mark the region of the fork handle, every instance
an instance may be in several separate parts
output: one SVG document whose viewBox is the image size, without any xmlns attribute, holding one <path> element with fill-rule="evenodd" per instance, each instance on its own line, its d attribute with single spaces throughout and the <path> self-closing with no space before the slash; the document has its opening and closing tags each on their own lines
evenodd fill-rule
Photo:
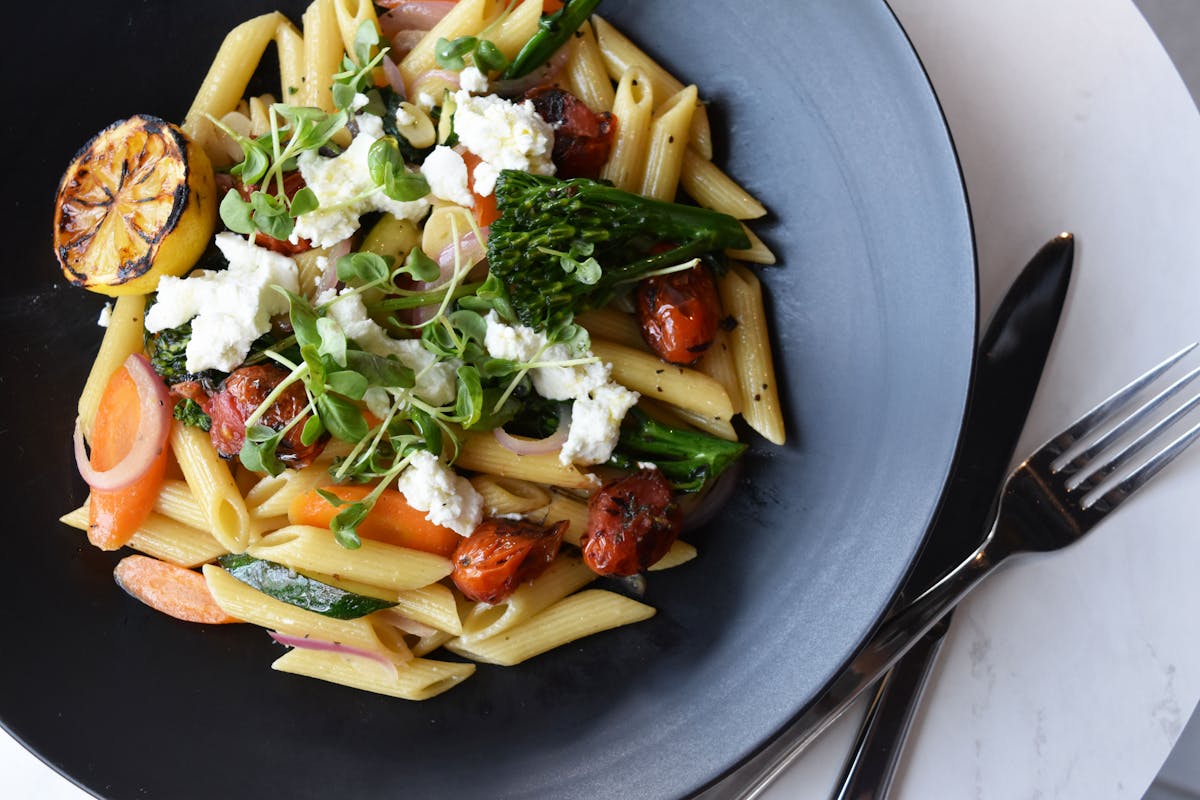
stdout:
<svg viewBox="0 0 1200 800">
<path fill-rule="evenodd" d="M 999 546 L 993 535 L 957 567 L 931 588 L 883 622 L 864 647 L 826 690 L 775 740 L 727 777 L 721 785 L 700 796 L 705 800 L 726 797 L 748 800 L 758 798 L 771 782 L 809 745 L 837 719 L 841 716 L 859 695 L 870 687 L 930 630 L 951 609 L 972 589 L 996 568 L 1009 553 L 1007 547 Z M 744 787 L 730 791 L 721 787 Z"/>
</svg>

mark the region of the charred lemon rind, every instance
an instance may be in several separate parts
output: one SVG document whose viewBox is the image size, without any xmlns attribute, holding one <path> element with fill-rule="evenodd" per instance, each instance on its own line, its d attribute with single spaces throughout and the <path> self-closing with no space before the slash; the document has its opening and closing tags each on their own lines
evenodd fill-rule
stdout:
<svg viewBox="0 0 1200 800">
<path fill-rule="evenodd" d="M 55 253 L 66 277 L 72 284 L 107 295 L 141 294 L 153 291 L 162 275 L 183 275 L 200 258 L 216 228 L 216 192 L 212 166 L 204 151 L 177 127 L 153 116 L 137 115 L 105 127 L 79 150 L 59 183 L 54 218 Z"/>
</svg>

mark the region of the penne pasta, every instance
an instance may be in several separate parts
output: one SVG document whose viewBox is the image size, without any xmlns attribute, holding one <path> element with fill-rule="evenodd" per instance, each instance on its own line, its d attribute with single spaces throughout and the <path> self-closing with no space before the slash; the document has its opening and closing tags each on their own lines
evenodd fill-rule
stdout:
<svg viewBox="0 0 1200 800">
<path fill-rule="evenodd" d="M 153 511 L 140 526 L 126 545 L 132 549 L 179 566 L 190 568 L 206 563 L 227 552 L 225 548 L 204 530 L 192 527 Z M 88 503 L 61 517 L 60 521 L 74 528 L 85 531 L 88 527 Z"/>
<path fill-rule="evenodd" d="M 490 432 L 467 432 L 463 437 L 456 463 L 459 467 L 477 472 L 566 488 L 585 489 L 595 486 L 593 477 L 574 466 L 563 466 L 555 453 L 520 456 L 502 446 Z"/>
<path fill-rule="evenodd" d="M 315 650 L 294 649 L 277 659 L 271 666 L 275 670 L 304 676 L 371 692 L 409 700 L 426 700 L 454 687 L 474 673 L 475 665 L 466 663 L 446 662 L 415 658 L 406 665 L 393 668 L 368 660 L 338 653 Z"/>
<path fill-rule="evenodd" d="M 183 480 L 167 479 L 160 490 L 154 508 L 156 512 L 194 528 L 204 529 L 208 523 L 208 518 L 199 504 L 190 486 Z"/>
<path fill-rule="evenodd" d="M 313 0 L 304 13 L 302 19 L 304 48 L 305 80 L 297 104 L 316 107 L 328 112 L 333 112 L 334 108 L 331 90 L 332 76 L 338 72 L 344 51 L 333 0 Z"/>
<path fill-rule="evenodd" d="M 275 32 L 274 41 L 276 45 L 279 62 L 281 97 L 285 103 L 291 103 L 300 96 L 306 75 L 304 41 L 299 31 L 291 21 L 285 18 L 279 20 Z"/>
<path fill-rule="evenodd" d="M 697 104 L 697 91 L 694 85 L 685 88 L 664 102 L 655 113 L 651 122 L 646 165 L 640 191 L 641 195 L 664 201 L 673 201 L 676 195 L 685 154 L 688 150 L 687 135 Z"/>
<path fill-rule="evenodd" d="M 462 625 L 455 596 L 449 588 L 439 583 L 433 583 L 428 586 L 400 592 L 396 598 L 396 610 L 405 616 L 451 635 L 459 635 L 462 631 Z"/>
<path fill-rule="evenodd" d="M 250 518 L 243 498 L 235 483 L 227 465 L 220 459 L 212 445 L 207 433 L 175 421 L 172 426 L 170 437 L 171 447 L 197 502 L 207 521 L 207 530 L 230 552 L 239 553 L 245 550 L 251 539 Z"/>
<path fill-rule="evenodd" d="M 774 444 L 782 445 L 786 438 L 772 356 L 770 350 L 761 286 L 757 278 L 743 267 L 733 266 L 718 285 L 725 310 L 735 318 L 738 324 L 729 334 L 735 363 L 740 366 L 739 377 L 744 403 L 742 414 L 748 425 Z"/>
<path fill-rule="evenodd" d="M 143 319 L 145 308 L 145 296 L 128 295 L 117 298 L 114 304 L 108 326 L 78 402 L 78 419 L 84 436 L 90 441 L 93 424 L 100 401 L 106 387 L 114 372 L 121 367 L 131 354 L 143 352 Z"/>
<path fill-rule="evenodd" d="M 286 603 L 257 590 L 233 577 L 228 571 L 213 565 L 205 565 L 202 569 L 209 590 L 217 604 L 228 614 L 236 618 L 283 634 L 351 647 L 372 653 L 393 663 L 404 664 L 412 655 L 400 639 L 383 634 L 365 617 L 347 620 L 336 619 Z"/>
<path fill-rule="evenodd" d="M 482 498 L 485 516 L 498 516 L 512 514 L 521 514 L 545 507 L 550 501 L 550 493 L 536 484 L 512 478 L 489 475 L 476 475 L 469 481 Z"/>
<path fill-rule="evenodd" d="M 697 368 L 721 384 L 729 396 L 734 414 L 740 413 L 744 407 L 739 376 L 739 371 L 732 352 L 729 333 L 722 328 L 718 328 L 713 340 L 712 344 L 698 363 Z"/>
<path fill-rule="evenodd" d="M 611 78 L 618 81 L 630 67 L 636 66 L 640 68 L 652 85 L 658 104 L 677 94 L 684 88 L 681 82 L 601 17 L 595 14 L 592 18 L 600 53 Z M 700 155 L 707 159 L 712 159 L 712 138 L 707 113 L 703 105 L 699 105 L 690 121 L 688 140 Z"/>
<path fill-rule="evenodd" d="M 613 104 L 613 114 L 617 121 L 617 132 L 609 158 L 601 173 L 601 177 L 624 191 L 636 191 L 642 184 L 649 147 L 651 121 L 655 97 L 653 85 L 644 71 L 636 65 L 624 70 L 620 77 Z"/>
<path fill-rule="evenodd" d="M 767 212 L 763 205 L 711 161 L 701 156 L 690 146 L 684 153 L 680 178 L 684 191 L 700 205 L 743 220 L 762 218 Z"/>
<path fill-rule="evenodd" d="M 614 110 L 615 94 L 612 81 L 605 67 L 591 24 L 585 21 L 570 42 L 570 50 L 565 69 L 565 74 L 574 94 L 594 112 L 598 114 Z"/>
<path fill-rule="evenodd" d="M 379 23 L 374 4 L 368 0 L 334 0 L 333 9 L 344 52 L 357 62 L 355 40 L 361 25 L 365 22 L 371 24 L 377 33 L 379 29 Z"/>
<path fill-rule="evenodd" d="M 291 505 L 296 498 L 316 488 L 334 483 L 325 463 L 318 463 L 300 470 L 287 470 L 277 476 L 262 476 L 246 495 L 246 503 L 252 519 L 262 519 L 289 514 Z"/>
<path fill-rule="evenodd" d="M 638 322 L 634 315 L 610 307 L 590 311 L 576 317 L 575 321 L 586 329 L 590 336 L 625 346 L 646 351 L 647 347 Z"/>
<path fill-rule="evenodd" d="M 749 248 L 741 250 L 726 250 L 726 255 L 731 258 L 752 263 L 767 265 L 774 265 L 777 261 L 775 255 L 766 245 L 750 228 L 743 224 L 744 230 L 751 243 Z"/>
<path fill-rule="evenodd" d="M 519 625 L 490 638 L 466 642 L 460 637 L 447 643 L 445 648 L 472 660 L 505 666 L 511 666 L 570 642 L 602 631 L 648 619 L 656 613 L 652 607 L 615 593 L 593 589 L 583 591 L 563 599 Z"/>
<path fill-rule="evenodd" d="M 648 353 L 598 339 L 592 341 L 592 351 L 606 363 L 611 363 L 614 380 L 646 396 L 696 413 L 711 419 L 728 421 L 733 413 L 731 400 L 721 384 L 702 372 L 669 364 Z"/>
<path fill-rule="evenodd" d="M 522 0 L 497 24 L 490 26 L 486 36 L 504 55 L 510 61 L 515 58 L 522 48 L 537 31 L 543 8 L 542 0 Z"/>
<path fill-rule="evenodd" d="M 396 591 L 424 587 L 451 574 L 451 564 L 448 559 L 428 553 L 364 539 L 359 549 L 349 550 L 340 545 L 328 529 L 294 524 L 270 533 L 248 548 L 247 552 L 255 557 L 279 563 L 299 571 L 314 571 L 359 581 Z"/>
<path fill-rule="evenodd" d="M 435 57 L 435 45 L 440 38 L 451 40 L 461 37 L 478 35 L 487 25 L 501 13 L 505 4 L 504 0 L 462 0 L 426 34 L 401 61 L 398 66 L 406 85 L 413 90 L 419 77 L 437 68 Z"/>
<path fill-rule="evenodd" d="M 583 562 L 581 557 L 570 555 L 560 555 L 540 576 L 523 584 L 504 601 L 495 604 L 477 603 L 466 616 L 462 623 L 460 641 L 466 643 L 476 642 L 502 633 L 531 618 L 554 603 L 582 588 L 598 577 Z"/>
<path fill-rule="evenodd" d="M 564 535 L 564 541 L 574 546 L 579 547 L 581 537 L 587 528 L 588 516 L 588 506 L 585 502 L 558 492 L 551 492 L 551 501 L 546 507 L 530 513 L 529 517 L 547 526 L 559 521 L 565 520 L 570 524 Z"/>
<path fill-rule="evenodd" d="M 696 547 L 677 539 L 672 545 L 670 549 L 663 557 L 647 569 L 652 572 L 673 568 L 681 565 L 697 557 Z"/>
</svg>

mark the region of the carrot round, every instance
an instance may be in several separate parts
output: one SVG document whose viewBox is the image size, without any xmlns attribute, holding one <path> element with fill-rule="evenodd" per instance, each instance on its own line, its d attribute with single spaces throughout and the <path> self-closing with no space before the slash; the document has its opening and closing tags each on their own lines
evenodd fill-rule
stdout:
<svg viewBox="0 0 1200 800">
<path fill-rule="evenodd" d="M 423 551 L 448 557 L 453 553 L 463 538 L 450 529 L 426 520 L 426 512 L 413 508 L 398 489 L 384 489 L 370 512 L 357 528 L 357 534 L 367 539 Z M 341 509 L 332 505 L 315 490 L 311 490 L 294 498 L 289 509 L 289 521 L 293 524 L 327 527 Z M 330 486 L 323 489 L 350 503 L 361 501 L 372 491 L 370 486 Z"/>
<path fill-rule="evenodd" d="M 483 196 L 474 190 L 474 172 L 478 164 L 482 163 L 482 159 L 469 151 L 464 151 L 462 155 L 471 179 L 472 192 L 474 200 L 474 214 L 477 224 L 481 227 L 486 227 L 501 217 L 494 191 L 490 195 Z"/>
<path fill-rule="evenodd" d="M 131 484 L 119 490 L 92 490 L 90 499 L 88 537 L 92 544 L 103 550 L 115 550 L 125 545 L 136 532 L 152 510 L 164 481 L 169 449 L 164 447 L 146 472 Z M 90 461 L 97 470 L 109 470 L 122 460 L 129 451 L 137 434 L 140 420 L 140 401 L 136 385 L 126 368 L 122 366 L 115 371 L 102 395 L 93 426 Z"/>
<path fill-rule="evenodd" d="M 114 577 L 118 585 L 129 594 L 155 610 L 184 621 L 211 624 L 237 623 L 242 621 L 227 614 L 217 604 L 209 591 L 203 574 L 142 555 L 131 555 L 121 560 L 114 570 Z"/>
</svg>

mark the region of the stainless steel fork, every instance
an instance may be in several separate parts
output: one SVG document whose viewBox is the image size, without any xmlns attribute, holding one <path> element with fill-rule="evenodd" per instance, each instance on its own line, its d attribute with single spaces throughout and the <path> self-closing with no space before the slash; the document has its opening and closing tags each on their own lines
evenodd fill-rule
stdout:
<svg viewBox="0 0 1200 800">
<path fill-rule="evenodd" d="M 1169 358 L 1109 397 L 1035 452 L 1009 475 L 1002 492 L 995 522 L 983 543 L 961 564 L 907 606 L 886 620 L 861 652 L 825 692 L 780 738 L 729 777 L 744 788 L 732 795 L 742 800 L 755 799 L 786 766 L 970 591 L 999 566 L 1018 554 L 1053 552 L 1077 541 L 1200 437 L 1200 424 L 1193 425 L 1140 463 L 1133 460 L 1141 451 L 1164 438 L 1163 434 L 1200 403 L 1199 393 L 1137 434 L 1139 426 L 1154 419 L 1155 413 L 1200 375 L 1200 367 L 1192 370 L 1146 401 L 1137 403 L 1145 391 L 1198 345 L 1193 344 Z"/>
</svg>

